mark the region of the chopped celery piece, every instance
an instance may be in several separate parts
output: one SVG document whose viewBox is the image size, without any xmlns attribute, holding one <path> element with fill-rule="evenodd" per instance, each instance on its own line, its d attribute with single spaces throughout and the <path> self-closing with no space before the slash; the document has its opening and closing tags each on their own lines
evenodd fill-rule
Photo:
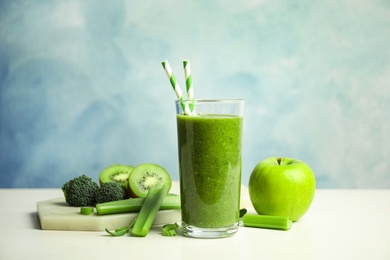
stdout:
<svg viewBox="0 0 390 260">
<path fill-rule="evenodd" d="M 288 217 L 282 216 L 259 215 L 253 214 L 245 214 L 243 217 L 243 223 L 245 227 L 249 227 L 266 228 L 273 229 L 288 230 L 292 227 L 292 222 Z"/>
<path fill-rule="evenodd" d="M 177 231 L 179 227 L 177 223 L 173 223 L 175 224 L 167 224 L 163 226 L 162 231 L 162 235 L 165 236 L 175 236 L 177 235 Z"/>
<path fill-rule="evenodd" d="M 147 235 L 154 221 L 161 204 L 169 189 L 168 185 L 163 185 L 162 187 L 156 188 L 150 188 L 135 222 L 131 232 L 132 236 L 144 237 Z"/>
<path fill-rule="evenodd" d="M 94 212 L 94 208 L 92 207 L 81 207 L 80 209 L 80 213 L 83 215 L 89 215 Z"/>
<path fill-rule="evenodd" d="M 100 215 L 113 214 L 124 213 L 139 212 L 144 202 L 145 198 L 132 198 L 128 199 L 116 201 L 103 203 L 96 205 L 97 214 Z M 160 210 L 179 209 L 181 208 L 180 203 L 180 196 L 173 194 L 169 194 L 165 196 L 160 207 Z"/>
</svg>

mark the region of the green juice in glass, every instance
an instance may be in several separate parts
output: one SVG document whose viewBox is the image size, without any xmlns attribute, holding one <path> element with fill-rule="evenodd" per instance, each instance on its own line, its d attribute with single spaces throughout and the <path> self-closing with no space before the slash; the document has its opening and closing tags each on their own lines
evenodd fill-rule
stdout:
<svg viewBox="0 0 390 260">
<path fill-rule="evenodd" d="M 214 114 L 204 114 L 196 116 L 190 116 L 177 114 L 178 147 L 179 151 L 180 182 L 182 210 L 182 223 L 184 232 L 186 235 L 186 229 L 216 230 L 225 228 L 234 227 L 232 232 L 236 232 L 238 227 L 241 179 L 241 135 L 243 120 L 242 116 Z"/>
</svg>

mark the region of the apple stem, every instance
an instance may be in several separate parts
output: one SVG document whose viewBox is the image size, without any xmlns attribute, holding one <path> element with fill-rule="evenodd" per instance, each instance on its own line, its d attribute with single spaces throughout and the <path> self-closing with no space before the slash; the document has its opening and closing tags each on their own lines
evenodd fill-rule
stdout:
<svg viewBox="0 0 390 260">
<path fill-rule="evenodd" d="M 278 165 L 281 165 L 281 162 L 282 158 L 278 157 L 280 158 L 277 158 Z"/>
</svg>

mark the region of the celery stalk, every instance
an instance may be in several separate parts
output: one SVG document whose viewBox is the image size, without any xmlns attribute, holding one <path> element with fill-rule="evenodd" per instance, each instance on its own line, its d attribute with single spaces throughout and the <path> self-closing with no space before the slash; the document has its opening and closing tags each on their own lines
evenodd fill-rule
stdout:
<svg viewBox="0 0 390 260">
<path fill-rule="evenodd" d="M 94 212 L 94 208 L 92 207 L 81 207 L 80 209 L 80 213 L 83 215 L 89 215 L 93 213 Z"/>
<path fill-rule="evenodd" d="M 139 212 L 144 202 L 145 198 L 132 198 L 128 199 L 103 203 L 96 205 L 97 215 L 102 215 L 124 213 Z M 167 194 L 169 195 L 165 196 L 160 207 L 160 210 L 179 209 L 181 208 L 180 203 L 180 196 L 172 194 Z"/>
<path fill-rule="evenodd" d="M 168 192 L 169 187 L 166 185 L 161 186 L 163 187 L 157 188 L 150 188 L 138 215 L 131 232 L 133 236 L 144 237 L 147 235 L 153 223 L 164 197 L 165 197 Z"/>
<path fill-rule="evenodd" d="M 288 230 L 292 227 L 292 222 L 288 217 L 282 216 L 259 215 L 253 214 L 245 214 L 243 217 L 243 223 L 245 227 L 249 227 L 266 228 L 273 229 Z"/>
</svg>

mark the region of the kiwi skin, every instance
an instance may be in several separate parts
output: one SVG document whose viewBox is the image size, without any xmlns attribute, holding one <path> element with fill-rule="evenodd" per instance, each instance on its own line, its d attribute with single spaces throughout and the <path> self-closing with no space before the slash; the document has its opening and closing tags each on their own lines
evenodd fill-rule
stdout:
<svg viewBox="0 0 390 260">
<path fill-rule="evenodd" d="M 150 187 L 162 187 L 163 185 L 167 185 L 169 191 L 171 187 L 172 183 L 171 177 L 167 171 L 162 167 L 156 164 L 144 163 L 136 166 L 130 174 L 128 181 L 129 185 L 130 196 L 134 198 L 145 197 L 147 194 Z M 149 182 L 148 186 L 145 186 L 145 182 Z"/>
<path fill-rule="evenodd" d="M 101 187 L 104 183 L 111 182 L 115 182 L 120 184 L 126 188 L 127 194 L 126 198 L 130 198 L 131 196 L 129 189 L 128 178 L 134 167 L 130 165 L 116 164 L 114 164 L 110 166 L 101 171 L 99 175 L 99 182 Z"/>
</svg>

